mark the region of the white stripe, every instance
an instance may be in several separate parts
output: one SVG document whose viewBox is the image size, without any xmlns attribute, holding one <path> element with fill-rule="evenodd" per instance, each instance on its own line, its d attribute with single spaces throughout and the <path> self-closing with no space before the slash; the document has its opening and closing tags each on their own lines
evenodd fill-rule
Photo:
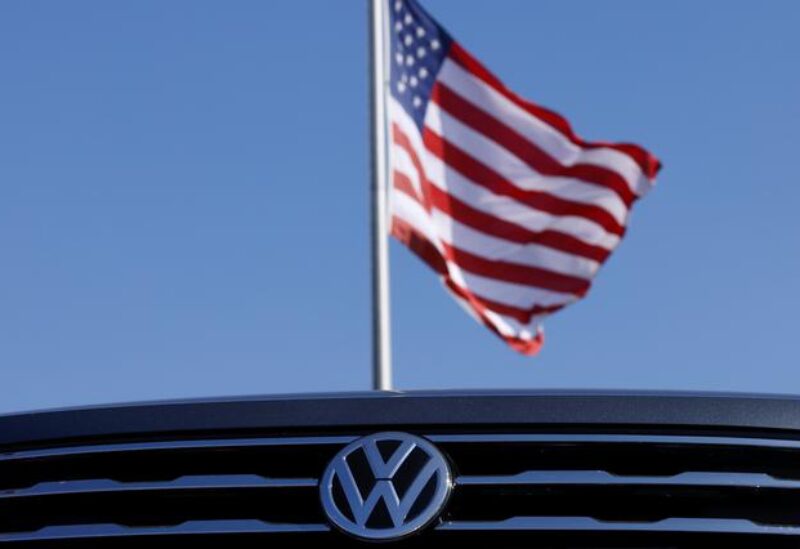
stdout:
<svg viewBox="0 0 800 549">
<path fill-rule="evenodd" d="M 579 277 L 589 280 L 595 275 L 601 264 L 595 261 L 536 244 L 521 244 L 512 242 L 489 235 L 461 223 L 448 216 L 445 212 L 434 210 L 430 219 L 436 225 L 435 233 L 445 242 L 460 249 L 489 260 L 513 262 L 522 265 L 537 267 L 560 273 Z M 401 164 L 411 166 L 409 162 L 399 162 L 395 169 L 410 179 L 415 186 L 419 185 L 417 174 L 413 167 L 400 168 Z M 401 149 L 393 153 L 398 160 L 407 154 Z"/>
<path fill-rule="evenodd" d="M 391 211 L 392 215 L 397 217 L 409 224 L 421 234 L 443 254 L 443 250 L 438 237 L 435 231 L 435 225 L 426 211 L 420 204 L 405 194 L 405 193 L 393 191 L 392 193 Z"/>
<path fill-rule="evenodd" d="M 515 319 L 484 308 L 483 313 L 488 321 L 502 336 L 507 337 L 530 341 L 534 339 L 538 331 L 541 330 L 541 322 L 548 315 L 538 315 L 532 316 L 530 321 L 527 325 L 521 323 Z M 478 313 L 468 301 L 457 294 L 449 287 L 446 284 L 442 286 L 464 310 L 478 322 L 483 322 Z"/>
<path fill-rule="evenodd" d="M 529 324 L 523 324 L 513 318 L 493 312 L 488 312 L 487 316 L 496 327 L 502 325 L 503 329 L 507 331 L 509 336 L 520 339 L 530 341 L 534 339 L 538 330 L 541 329 L 541 323 L 547 315 L 538 315 L 532 316 Z"/>
<path fill-rule="evenodd" d="M 422 197 L 424 194 L 418 172 L 411 158 L 405 149 L 393 143 L 390 148 L 391 164 L 390 171 L 397 171 L 407 176 L 411 182 L 418 197 Z"/>
<path fill-rule="evenodd" d="M 502 337 L 516 338 L 528 340 L 532 340 L 533 336 L 528 329 L 517 322 L 512 322 L 514 319 L 500 315 L 490 310 L 483 308 L 483 314 L 487 320 L 499 333 Z M 444 287 L 457 303 L 471 316 L 480 323 L 484 323 L 482 319 L 471 303 L 457 294 L 449 287 L 445 283 Z"/>
<path fill-rule="evenodd" d="M 414 121 L 406 112 L 403 108 L 393 97 L 389 97 L 388 102 L 390 117 L 390 121 L 395 123 L 399 126 L 410 141 L 412 147 L 417 153 L 421 160 L 424 161 L 425 157 L 419 153 L 425 149 L 420 132 Z M 389 133 L 389 139 L 391 142 L 391 130 Z"/>
<path fill-rule="evenodd" d="M 520 265 L 541 268 L 554 272 L 590 280 L 600 267 L 597 262 L 534 244 L 520 245 L 486 235 L 457 222 L 438 210 L 433 211 L 433 220 L 437 228 L 437 233 L 444 242 L 461 250 L 491 261 L 503 261 Z"/>
<path fill-rule="evenodd" d="M 570 303 L 578 298 L 572 295 L 493 279 L 467 272 L 452 262 L 447 262 L 448 270 L 451 277 L 456 284 L 488 300 L 495 301 L 510 306 L 523 309 L 529 309 L 536 305 L 548 307 Z"/>
<path fill-rule="evenodd" d="M 559 131 L 520 107 L 451 60 L 447 59 L 442 66 L 437 78 L 475 106 L 497 118 L 541 148 L 565 166 L 571 166 L 578 163 L 589 164 L 612 170 L 620 174 L 634 193 L 641 196 L 651 188 L 652 184 L 643 173 L 638 165 L 630 156 L 610 148 L 583 149 L 569 140 Z"/>
<path fill-rule="evenodd" d="M 422 196 L 421 183 L 419 179 L 419 175 L 410 156 L 406 150 L 393 142 L 390 147 L 391 155 L 393 160 L 391 168 L 404 174 L 412 181 L 412 185 L 420 196 Z"/>
<path fill-rule="evenodd" d="M 509 322 L 507 322 L 505 317 L 485 308 L 484 310 L 484 314 L 486 318 L 498 331 L 503 337 L 518 338 L 523 338 L 521 333 L 513 329 Z"/>
<path fill-rule="evenodd" d="M 425 125 L 435 133 L 498 173 L 505 179 L 523 190 L 541 191 L 568 200 L 596 206 L 605 209 L 620 225 L 625 226 L 628 209 L 620 197 L 613 191 L 608 188 L 583 182 L 574 178 L 544 176 L 538 173 L 522 160 L 499 144 L 462 123 L 432 102 L 428 107 L 426 114 Z"/>
</svg>

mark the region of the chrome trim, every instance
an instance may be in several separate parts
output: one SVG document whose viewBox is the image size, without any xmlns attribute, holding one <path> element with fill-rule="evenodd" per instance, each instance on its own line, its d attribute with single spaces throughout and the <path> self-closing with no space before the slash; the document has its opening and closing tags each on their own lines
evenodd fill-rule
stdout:
<svg viewBox="0 0 800 549">
<path fill-rule="evenodd" d="M 316 533 L 330 532 L 330 528 L 323 524 L 287 524 L 271 523 L 258 520 L 211 520 L 209 521 L 190 521 L 174 526 L 136 527 L 128 527 L 115 524 L 100 524 L 57 526 L 49 526 L 36 531 L 0 534 L 0 543 L 7 542 L 108 538 L 154 536 L 237 534 Z"/>
<path fill-rule="evenodd" d="M 513 434 L 437 434 L 425 435 L 430 441 L 438 443 L 524 443 L 528 442 L 537 443 L 632 443 L 655 444 L 698 445 L 762 447 L 793 449 L 800 449 L 800 441 L 793 440 L 737 437 L 725 437 L 682 435 L 676 436 L 671 435 L 601 434 Z"/>
<path fill-rule="evenodd" d="M 440 434 L 432 433 L 421 435 L 434 443 L 623 443 L 736 446 L 800 449 L 800 441 L 791 440 L 738 437 L 647 435 L 623 434 L 618 435 L 588 434 Z M 302 437 L 268 437 L 258 438 L 182 440 L 126 443 L 92 444 L 6 452 L 0 452 L 0 462 L 18 460 L 112 452 L 125 452 L 216 448 L 256 447 L 261 446 L 346 445 L 356 440 L 358 436 L 306 436 Z"/>
<path fill-rule="evenodd" d="M 269 478 L 258 475 L 190 475 L 167 481 L 122 482 L 109 479 L 97 479 L 62 481 L 50 481 L 39 483 L 28 488 L 0 490 L 0 500 L 6 499 L 58 495 L 96 494 L 100 493 L 175 490 L 251 489 L 286 488 L 317 488 L 318 480 L 311 478 Z"/>
<path fill-rule="evenodd" d="M 606 522 L 587 517 L 518 517 L 502 521 L 482 522 L 445 522 L 436 527 L 437 532 L 519 532 L 524 531 L 630 533 L 690 534 L 695 533 L 800 536 L 800 527 L 764 525 L 741 519 L 670 518 L 654 522 Z M 175 526 L 153 527 L 127 527 L 114 524 L 95 524 L 46 527 L 36 531 L 0 534 L 0 543 L 8 542 L 160 536 L 235 534 L 324 533 L 331 531 L 325 524 L 277 524 L 254 520 L 213 520 L 209 521 L 191 521 Z"/>
<path fill-rule="evenodd" d="M 269 446 L 340 445 L 345 445 L 359 438 L 354 436 L 320 436 L 318 437 L 269 437 L 259 438 L 186 440 L 104 444 L 58 447 L 39 450 L 28 450 L 0 453 L 0 462 L 17 460 L 113 452 L 125 452 L 213 448 L 217 449 L 226 448 Z"/>
<path fill-rule="evenodd" d="M 739 519 L 670 518 L 653 522 L 615 522 L 601 521 L 588 517 L 518 517 L 496 522 L 444 522 L 436 528 L 440 531 L 473 531 L 477 532 L 484 531 L 496 532 L 501 531 L 538 531 L 591 532 L 635 532 L 675 534 L 690 533 L 775 535 L 800 536 L 800 527 L 757 524 L 749 520 Z"/>
<path fill-rule="evenodd" d="M 515 475 L 499 476 L 484 475 L 480 476 L 461 476 L 456 478 L 456 486 L 507 486 L 511 485 L 530 486 L 593 485 L 620 486 L 689 486 L 693 487 L 771 489 L 791 489 L 800 490 L 800 480 L 780 479 L 767 474 L 758 473 L 716 472 L 686 472 L 670 476 L 636 476 L 618 475 L 600 470 L 568 470 L 560 471 L 539 470 L 523 472 Z"/>
</svg>

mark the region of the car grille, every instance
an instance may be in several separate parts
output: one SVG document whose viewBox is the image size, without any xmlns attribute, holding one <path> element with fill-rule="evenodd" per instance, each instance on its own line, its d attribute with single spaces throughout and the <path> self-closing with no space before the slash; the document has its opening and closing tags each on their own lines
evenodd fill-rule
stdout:
<svg viewBox="0 0 800 549">
<path fill-rule="evenodd" d="M 707 544 L 710 538 L 751 547 L 800 545 L 800 443 L 791 440 L 725 437 L 621 434 L 485 433 L 446 433 L 416 432 L 432 441 L 450 459 L 455 477 L 454 491 L 440 521 L 431 529 L 398 545 L 427 548 L 452 542 L 467 547 L 671 547 Z M 290 547 L 299 541 L 322 545 L 359 544 L 329 529 L 320 506 L 317 483 L 328 461 L 359 434 L 345 434 L 235 439 L 167 440 L 45 448 L 0 454 L 0 543 L 4 546 L 141 546 L 143 539 L 170 538 L 191 539 L 194 546 L 215 545 L 254 546 Z"/>
</svg>

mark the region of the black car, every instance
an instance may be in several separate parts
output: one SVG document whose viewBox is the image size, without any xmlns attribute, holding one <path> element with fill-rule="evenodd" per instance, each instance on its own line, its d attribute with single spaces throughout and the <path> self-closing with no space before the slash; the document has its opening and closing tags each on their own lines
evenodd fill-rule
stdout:
<svg viewBox="0 0 800 549">
<path fill-rule="evenodd" d="M 749 547 L 800 547 L 800 399 L 742 395 L 548 392 L 441 393 L 367 393 L 151 403 L 39 412 L 0 417 L 0 545 L 11 547 L 140 547 L 150 541 L 197 547 L 357 547 L 378 541 L 396 547 L 708 547 L 713 543 Z"/>
</svg>

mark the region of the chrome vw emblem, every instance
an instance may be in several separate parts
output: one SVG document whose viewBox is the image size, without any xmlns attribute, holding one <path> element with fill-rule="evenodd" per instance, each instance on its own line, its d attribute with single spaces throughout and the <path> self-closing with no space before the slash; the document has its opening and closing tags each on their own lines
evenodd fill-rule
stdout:
<svg viewBox="0 0 800 549">
<path fill-rule="evenodd" d="M 367 540 L 387 540 L 398 539 L 416 532 L 437 518 L 448 498 L 452 483 L 448 463 L 440 452 L 429 442 L 419 437 L 403 433 L 379 433 L 362 438 L 348 445 L 335 456 L 326 469 L 320 484 L 321 499 L 324 510 L 332 524 L 348 534 Z"/>
</svg>

